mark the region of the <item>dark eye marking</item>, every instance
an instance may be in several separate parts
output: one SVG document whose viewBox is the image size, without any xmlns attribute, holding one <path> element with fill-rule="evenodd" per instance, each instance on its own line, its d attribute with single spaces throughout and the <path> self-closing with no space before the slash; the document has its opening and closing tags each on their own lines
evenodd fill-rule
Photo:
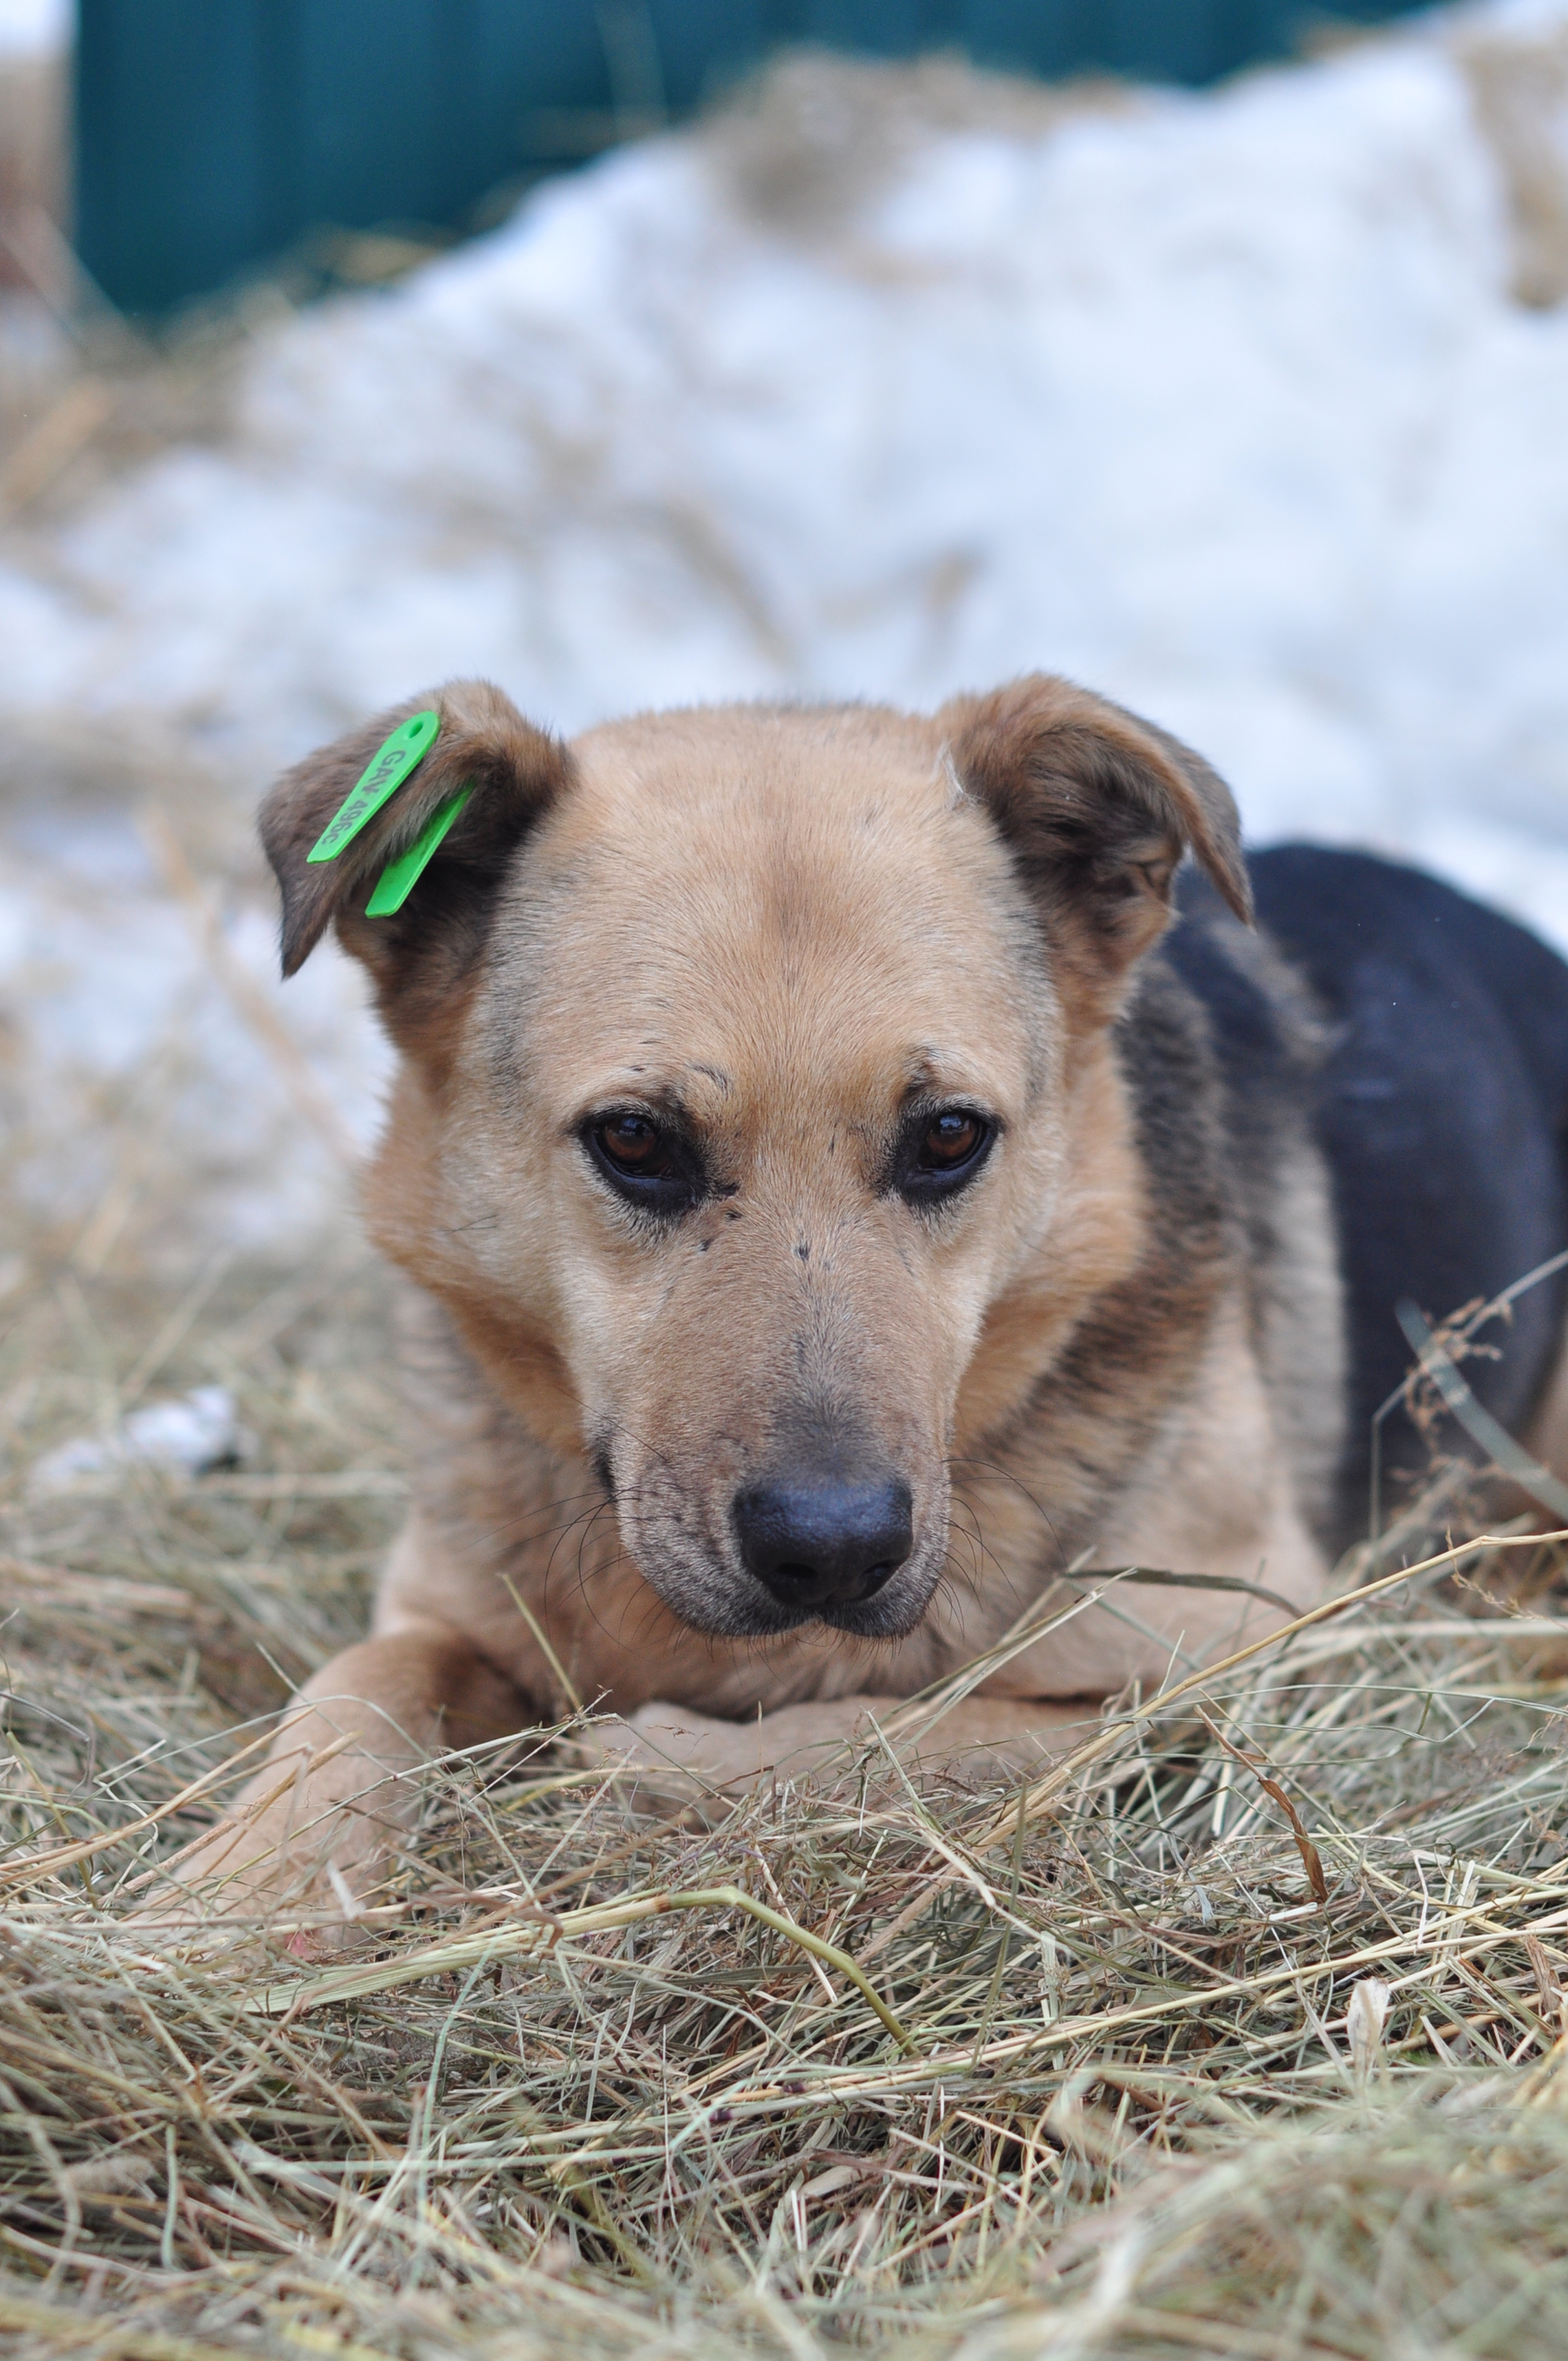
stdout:
<svg viewBox="0 0 1568 2361">
<path fill-rule="evenodd" d="M 895 1155 L 894 1186 L 914 1205 L 932 1205 L 948 1199 L 974 1179 L 985 1162 L 1000 1127 L 995 1120 L 970 1106 L 916 1110 L 907 1121 Z"/>
<path fill-rule="evenodd" d="M 709 1192 L 701 1160 L 692 1143 L 678 1131 L 641 1110 L 620 1108 L 588 1117 L 579 1135 L 592 1164 L 625 1201 L 659 1215 L 673 1216 L 686 1213 Z"/>
</svg>

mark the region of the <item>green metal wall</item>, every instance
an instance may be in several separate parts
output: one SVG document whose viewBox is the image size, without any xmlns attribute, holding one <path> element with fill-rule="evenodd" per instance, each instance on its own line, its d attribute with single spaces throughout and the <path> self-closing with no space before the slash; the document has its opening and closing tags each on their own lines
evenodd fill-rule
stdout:
<svg viewBox="0 0 1568 2361">
<path fill-rule="evenodd" d="M 621 122 L 687 111 L 784 42 L 815 41 L 885 56 L 961 45 L 976 60 L 1054 76 L 1091 69 L 1196 84 L 1288 48 L 1312 10 L 1310 0 L 81 0 L 77 66 L 77 241 L 87 268 L 116 305 L 134 313 L 160 313 L 283 252 L 313 225 L 460 225 L 486 192 L 564 162 Z M 1332 0 L 1336 17 L 1397 14 L 1398 0 Z"/>
</svg>

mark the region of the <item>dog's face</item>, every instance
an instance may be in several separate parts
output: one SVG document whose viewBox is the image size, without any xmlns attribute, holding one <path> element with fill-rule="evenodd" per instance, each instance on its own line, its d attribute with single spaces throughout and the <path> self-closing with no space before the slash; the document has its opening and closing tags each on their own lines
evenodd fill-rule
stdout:
<svg viewBox="0 0 1568 2361">
<path fill-rule="evenodd" d="M 1179 750 L 1062 684 L 1034 684 L 919 721 L 879 710 L 729 708 L 622 721 L 561 750 L 530 731 L 490 690 L 443 691 L 444 734 L 397 836 L 386 822 L 340 882 L 302 877 L 300 858 L 389 721 L 302 767 L 275 793 L 263 825 L 285 892 L 286 959 L 295 965 L 330 917 L 374 973 L 406 1067 L 371 1191 L 378 1233 L 395 1257 L 452 1301 L 491 1369 L 548 1440 L 586 1449 L 613 1493 L 626 1549 L 683 1620 L 715 1634 L 770 1634 L 813 1620 L 871 1637 L 906 1633 L 920 1619 L 948 1555 L 948 1458 L 962 1390 L 1017 1290 L 1080 1255 L 1085 1150 L 1083 1082 L 1136 957 L 1164 926 L 1170 871 L 1190 841 L 1238 899 L 1234 813 L 1219 784 Z M 462 775 L 479 781 L 472 809 L 397 920 L 360 918 L 365 879 Z"/>
<path fill-rule="evenodd" d="M 676 718 L 597 731 L 576 748 L 576 783 L 543 823 L 499 908 L 465 1053 L 464 1193 L 486 1217 L 474 1248 L 492 1285 L 549 1300 L 584 1436 L 610 1477 L 626 1544 L 646 1576 L 687 1621 L 721 1633 L 781 1630 L 811 1616 L 857 1632 L 901 1632 L 916 1621 L 940 1570 L 947 1543 L 947 1454 L 957 1391 L 989 1304 L 1020 1242 L 1047 1218 L 1059 1158 L 1048 1121 L 1059 1030 L 1036 928 L 997 835 L 918 733 L 844 717 L 773 714 Z"/>
</svg>

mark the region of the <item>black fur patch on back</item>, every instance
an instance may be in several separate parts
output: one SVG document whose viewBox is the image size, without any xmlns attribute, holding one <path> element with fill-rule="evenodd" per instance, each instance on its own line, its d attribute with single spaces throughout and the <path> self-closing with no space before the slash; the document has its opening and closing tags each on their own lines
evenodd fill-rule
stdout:
<svg viewBox="0 0 1568 2361">
<path fill-rule="evenodd" d="M 1179 885 L 1179 923 L 1160 947 L 1158 957 L 1180 977 L 1203 1009 L 1222 1088 L 1226 1170 L 1234 1208 L 1245 1227 L 1254 1270 L 1293 1244 L 1277 1234 L 1276 1209 L 1278 1183 L 1286 1160 L 1300 1152 L 1308 1110 L 1315 1103 L 1326 1042 L 1310 997 L 1293 972 L 1234 922 L 1205 878 L 1188 869 Z"/>
<path fill-rule="evenodd" d="M 1346 1478 L 1365 1528 L 1371 1419 L 1401 1379 L 1412 1357 L 1395 1312 L 1408 1297 L 1433 1322 L 1478 1299 L 1488 1299 L 1568 1245 L 1568 1198 L 1563 1153 L 1568 1099 L 1568 967 L 1524 929 L 1422 873 L 1361 854 L 1290 845 L 1255 856 L 1251 865 L 1261 920 L 1310 979 L 1334 1029 L 1317 1106 L 1317 1127 L 1333 1174 L 1352 1341 L 1351 1415 Z M 1513 1433 L 1527 1423 L 1551 1370 L 1568 1303 L 1568 1275 L 1561 1274 L 1519 1299 L 1510 1323 L 1493 1323 L 1485 1338 L 1500 1356 L 1467 1359 L 1463 1372 L 1478 1399 Z M 1410 1475 L 1425 1467 L 1428 1454 L 1401 1408 L 1384 1423 L 1384 1467 Z"/>
</svg>

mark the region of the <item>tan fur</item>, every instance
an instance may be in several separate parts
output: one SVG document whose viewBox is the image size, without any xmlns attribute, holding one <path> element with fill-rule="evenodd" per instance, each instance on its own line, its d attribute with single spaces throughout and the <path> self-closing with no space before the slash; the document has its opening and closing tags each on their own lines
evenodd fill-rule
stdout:
<svg viewBox="0 0 1568 2361">
<path fill-rule="evenodd" d="M 248 1823 L 227 1859 L 233 1887 L 249 1900 L 335 1855 L 362 1884 L 418 1799 L 411 1771 L 431 1749 L 592 1708 L 612 1716 L 602 1740 L 656 1774 L 674 1756 L 718 1786 L 775 1766 L 798 1770 L 1002 1637 L 1033 1603 L 1074 1597 L 1071 1567 L 1138 1565 L 1234 1577 L 1307 1604 L 1324 1576 L 1310 1521 L 1333 1428 L 1343 1345 L 1327 1187 L 1310 1158 L 1290 1184 L 1288 1268 L 1260 1271 L 1224 1207 L 1183 1214 L 1141 1131 L 1124 1032 L 1185 850 L 1243 916 L 1248 895 L 1231 798 L 1206 765 L 1162 733 L 1065 683 L 1037 679 L 917 719 L 878 708 L 722 708 L 620 720 L 559 748 L 476 683 L 441 691 L 440 768 L 365 833 L 342 877 L 302 858 L 396 713 L 301 767 L 273 793 L 262 828 L 283 886 L 291 966 L 330 921 L 369 968 L 403 1062 L 364 1195 L 371 1235 L 403 1274 L 416 1507 L 385 1574 L 372 1638 L 317 1677 L 278 1747 L 353 1745 Z M 811 1421 L 908 1479 L 915 1545 L 859 1634 L 814 1622 L 768 1634 L 750 1621 L 729 1512 L 735 1491 Z M 927 1763 L 1033 1762 L 1134 1679 L 1149 1686 L 1284 1614 L 1238 1591 L 1128 1586 L 1010 1663 L 911 1751 Z M 684 1123 L 701 1142 L 713 1190 L 662 1234 L 638 1225 L 591 1167 L 581 1128 L 597 1109 L 628 1101 Z M 886 1178 L 910 1104 L 972 1102 L 1001 1126 L 981 1177 L 936 1217 L 914 1212 Z M 455 780 L 475 775 L 480 792 L 399 919 L 358 916 L 367 884 Z"/>
</svg>

